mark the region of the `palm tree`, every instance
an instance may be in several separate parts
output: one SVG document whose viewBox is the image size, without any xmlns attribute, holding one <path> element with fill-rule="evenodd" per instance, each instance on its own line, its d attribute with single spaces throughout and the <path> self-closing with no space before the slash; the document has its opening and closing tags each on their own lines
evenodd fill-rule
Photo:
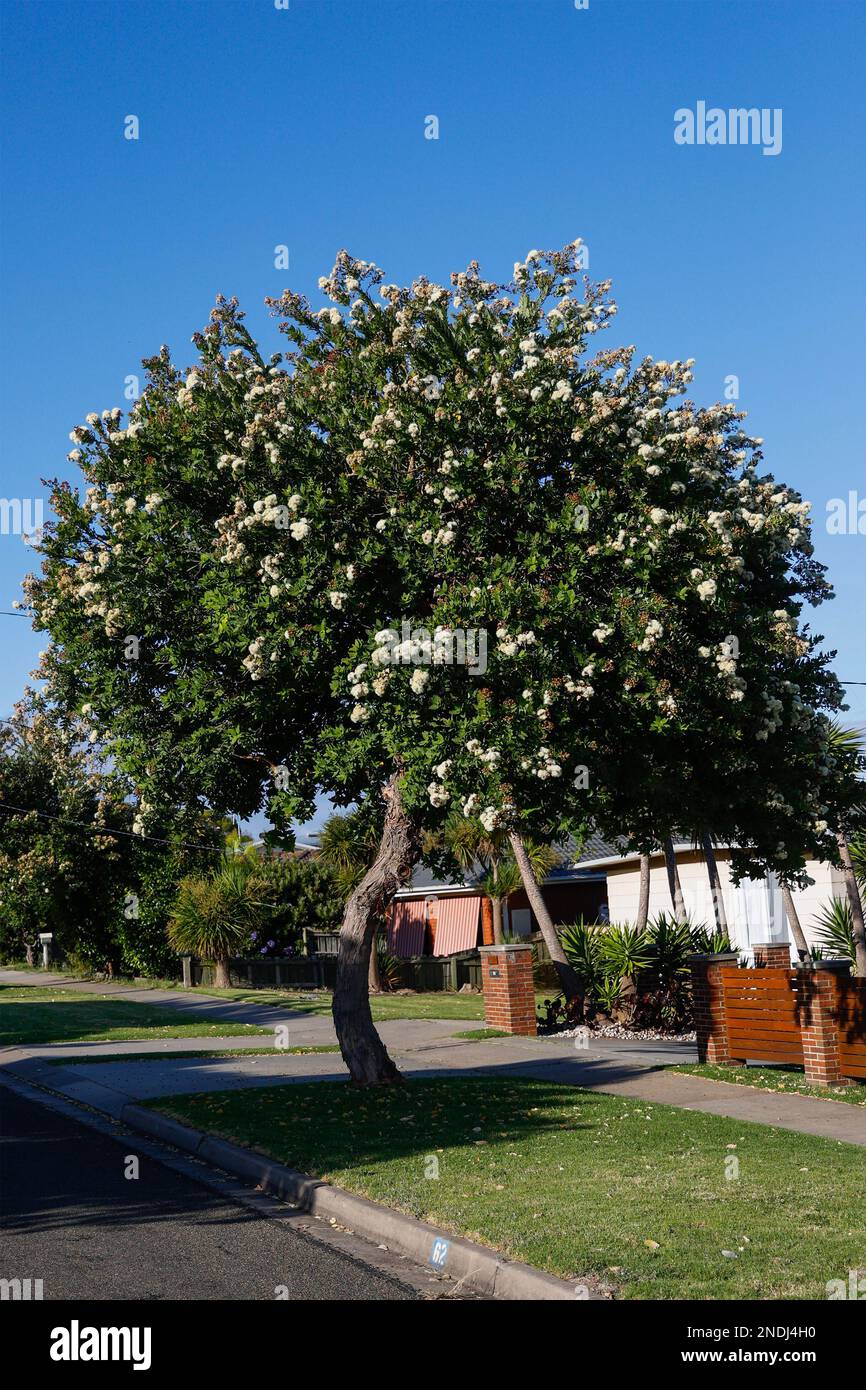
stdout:
<svg viewBox="0 0 866 1390">
<path fill-rule="evenodd" d="M 514 860 L 519 870 L 524 889 L 537 922 L 558 978 L 560 988 L 567 1002 L 578 1001 L 582 1009 L 585 990 L 577 972 L 569 961 L 544 900 L 538 877 L 533 869 L 530 854 L 531 846 L 516 832 L 510 832 L 509 840 Z"/>
<path fill-rule="evenodd" d="M 672 836 L 667 835 L 662 842 L 666 864 L 667 874 L 674 914 L 676 921 L 680 923 L 685 923 L 687 918 L 676 856 L 674 849 Z"/>
<path fill-rule="evenodd" d="M 707 831 L 703 831 L 698 838 L 707 869 L 717 930 L 721 933 L 728 934 L 728 926 L 720 876 L 716 859 L 712 835 Z"/>
<path fill-rule="evenodd" d="M 214 962 L 216 987 L 227 988 L 230 984 L 230 958 L 241 950 L 248 940 L 250 931 L 266 919 L 274 905 L 275 889 L 265 883 L 257 857 L 229 853 L 210 873 L 190 875 L 181 881 L 167 931 L 169 942 L 178 953 L 195 955 Z"/>
<path fill-rule="evenodd" d="M 493 828 L 490 832 L 475 818 L 454 815 L 445 823 L 444 842 L 460 868 L 464 871 L 470 870 L 477 862 L 485 873 L 479 886 L 491 902 L 494 943 L 501 944 L 503 940 L 503 905 L 521 885 L 521 875 L 510 846 L 508 831 Z M 529 841 L 525 845 L 535 878 L 542 881 L 561 858 L 553 847 Z"/>
<path fill-rule="evenodd" d="M 816 922 L 817 934 L 822 951 L 826 948 L 833 952 L 834 956 L 842 958 L 854 958 L 853 923 L 849 901 L 834 897 L 824 907 Z"/>
<path fill-rule="evenodd" d="M 640 853 L 640 891 L 636 927 L 642 932 L 647 930 L 650 899 L 651 861 L 649 854 Z"/>
<path fill-rule="evenodd" d="M 811 953 L 797 913 L 790 887 L 786 882 L 780 880 L 780 886 L 783 904 L 788 923 L 800 960 L 808 965 L 812 960 Z"/>
<path fill-rule="evenodd" d="M 346 814 L 334 813 L 326 821 L 319 835 L 319 846 L 321 861 L 334 872 L 344 896 L 348 897 L 360 881 L 372 861 L 378 846 L 373 830 L 361 817 L 357 811 Z"/>
</svg>

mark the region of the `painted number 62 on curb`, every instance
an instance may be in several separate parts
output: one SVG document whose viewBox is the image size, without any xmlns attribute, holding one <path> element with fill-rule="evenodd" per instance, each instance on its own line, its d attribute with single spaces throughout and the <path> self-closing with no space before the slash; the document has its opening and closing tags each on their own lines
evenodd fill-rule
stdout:
<svg viewBox="0 0 866 1390">
<path fill-rule="evenodd" d="M 429 1259 L 429 1264 L 435 1268 L 440 1269 L 444 1268 L 446 1264 L 450 1247 L 449 1241 L 436 1238 L 433 1243 Z"/>
</svg>

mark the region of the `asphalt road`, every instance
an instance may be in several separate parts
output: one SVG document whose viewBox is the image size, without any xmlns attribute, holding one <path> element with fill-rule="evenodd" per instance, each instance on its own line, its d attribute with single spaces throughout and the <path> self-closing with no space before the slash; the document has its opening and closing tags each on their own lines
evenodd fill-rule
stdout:
<svg viewBox="0 0 866 1390">
<path fill-rule="evenodd" d="M 142 1154 L 137 1178 L 124 1177 L 126 1155 L 137 1153 L 134 1137 L 122 1145 L 85 1125 L 0 1087 L 0 1278 L 43 1279 L 43 1299 L 178 1300 L 274 1300 L 280 1286 L 289 1300 L 410 1300 L 418 1297 L 417 1288 L 310 1237 L 287 1228 L 287 1222 L 264 1217 Z"/>
</svg>

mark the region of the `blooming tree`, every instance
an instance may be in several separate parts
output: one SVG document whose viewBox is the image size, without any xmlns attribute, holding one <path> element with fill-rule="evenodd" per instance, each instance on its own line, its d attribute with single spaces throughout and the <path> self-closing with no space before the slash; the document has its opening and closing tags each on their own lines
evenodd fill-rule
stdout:
<svg viewBox="0 0 866 1390">
<path fill-rule="evenodd" d="M 830 593 L 809 541 L 808 503 L 761 470 L 760 441 L 748 437 L 732 404 L 700 408 L 685 398 L 692 363 L 636 361 L 631 347 L 594 351 L 594 338 L 616 312 L 606 284 L 577 283 L 578 243 L 554 253 L 531 252 L 505 287 L 482 279 L 476 263 L 443 284 L 386 285 L 378 268 L 342 253 L 321 286 L 329 305 L 319 311 L 292 293 L 275 302 L 291 349 L 265 361 L 232 302 L 219 301 L 191 372 L 179 372 L 163 349 L 126 427 L 111 411 L 72 432 L 89 491 L 56 490 L 57 524 L 44 539 L 44 575 L 29 582 L 28 599 L 55 641 L 45 661 L 54 687 L 92 717 L 143 794 L 142 824 L 165 797 L 249 812 L 266 803 L 277 820 L 306 812 L 318 785 L 345 803 L 382 796 L 384 829 L 379 853 L 347 904 L 333 1012 L 344 1056 L 356 1081 L 396 1079 L 370 1016 L 365 980 L 375 922 L 411 868 L 422 836 L 456 811 L 507 835 L 567 991 L 575 987 L 526 859 L 524 840 L 583 835 L 591 822 L 646 849 L 678 824 L 701 825 L 739 846 L 735 868 L 800 874 L 806 852 L 831 851 L 833 780 L 826 714 L 841 694 L 799 612 Z"/>
<path fill-rule="evenodd" d="M 30 957 L 38 932 L 52 932 L 55 947 L 92 967 L 113 971 L 120 963 L 123 950 L 123 908 L 139 885 L 141 866 L 129 837 L 132 814 L 115 779 L 83 737 L 82 720 L 57 717 L 42 695 L 29 689 L 0 729 L 0 953 L 15 960 L 25 951 Z"/>
</svg>

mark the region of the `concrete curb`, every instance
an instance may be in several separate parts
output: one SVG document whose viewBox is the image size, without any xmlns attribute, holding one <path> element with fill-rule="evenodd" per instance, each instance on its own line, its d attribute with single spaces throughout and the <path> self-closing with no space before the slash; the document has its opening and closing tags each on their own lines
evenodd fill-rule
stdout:
<svg viewBox="0 0 866 1390">
<path fill-rule="evenodd" d="M 461 1237 L 455 1237 L 428 1224 L 291 1169 L 242 1146 L 212 1136 L 134 1103 L 125 1104 L 119 1117 L 122 1123 L 193 1155 L 249 1182 L 321 1219 L 334 1222 L 375 1243 L 384 1245 L 422 1265 L 428 1265 L 472 1290 L 486 1296 L 509 1300 L 576 1300 L 607 1301 L 604 1294 L 590 1284 L 564 1281 L 518 1261 L 509 1260 L 488 1248 Z"/>
</svg>

